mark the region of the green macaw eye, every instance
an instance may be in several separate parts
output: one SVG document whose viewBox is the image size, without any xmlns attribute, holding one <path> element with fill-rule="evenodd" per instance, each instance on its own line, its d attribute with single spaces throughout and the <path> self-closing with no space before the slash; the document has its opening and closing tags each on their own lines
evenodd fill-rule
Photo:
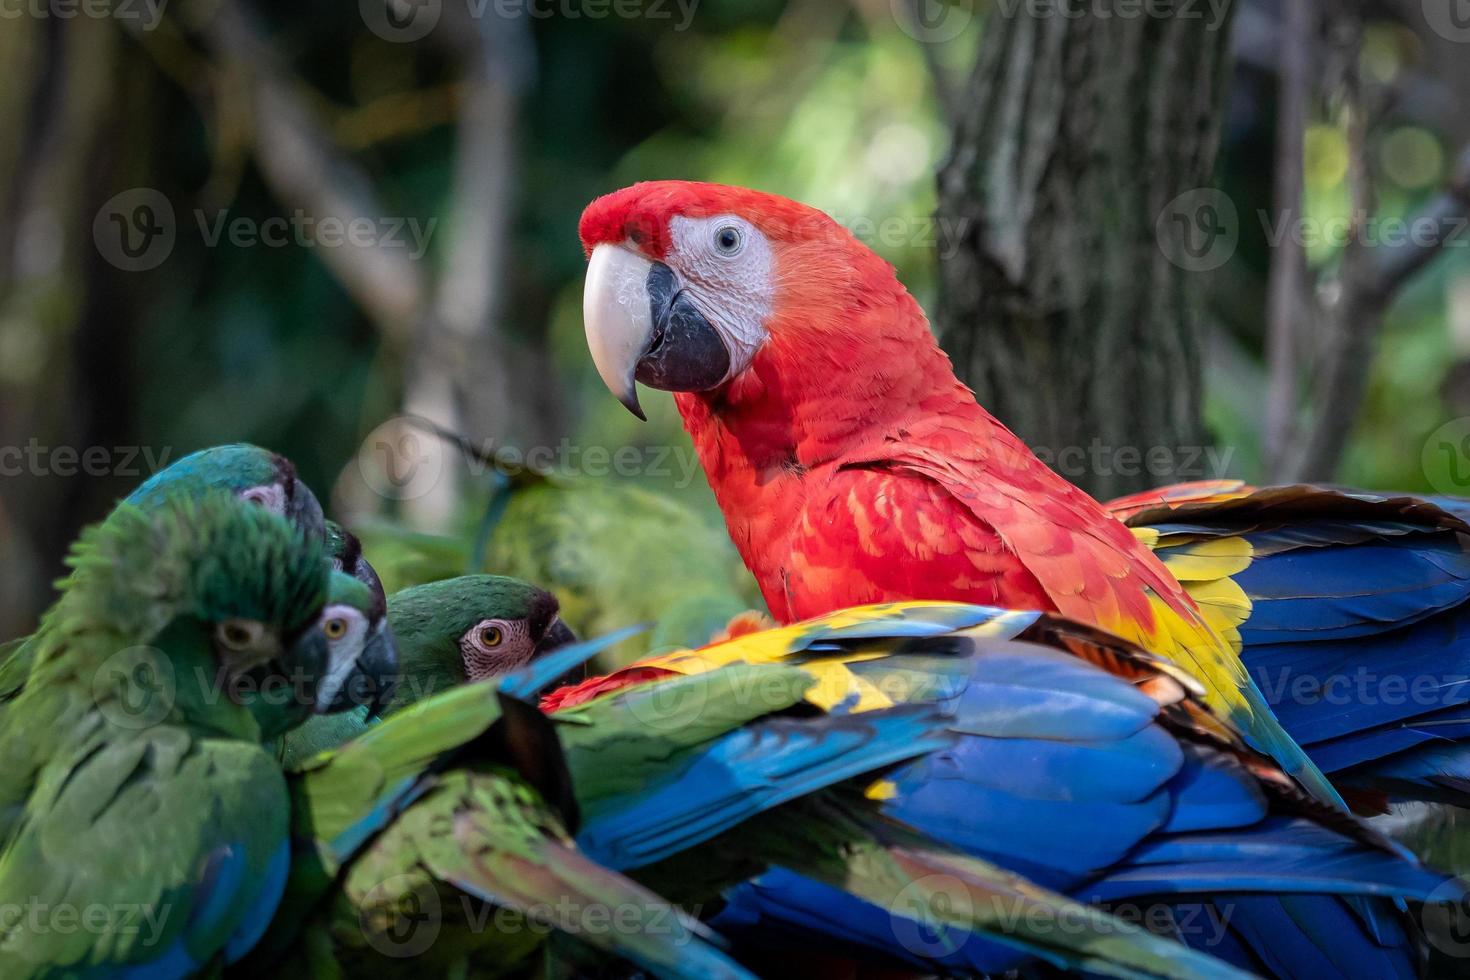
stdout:
<svg viewBox="0 0 1470 980">
<path fill-rule="evenodd" d="M 234 651 L 244 650 L 256 646 L 264 631 L 262 624 L 251 620 L 239 619 L 230 619 L 218 624 L 215 631 L 217 641 L 225 648 Z"/>
<path fill-rule="evenodd" d="M 349 627 L 347 622 L 344 618 L 338 617 L 333 617 L 325 621 L 322 626 L 323 633 L 330 640 L 336 640 L 340 639 L 347 634 Z"/>
<path fill-rule="evenodd" d="M 481 627 L 478 636 L 480 644 L 483 648 L 490 649 L 500 646 L 503 641 L 503 631 L 497 626 L 491 625 Z"/>
</svg>

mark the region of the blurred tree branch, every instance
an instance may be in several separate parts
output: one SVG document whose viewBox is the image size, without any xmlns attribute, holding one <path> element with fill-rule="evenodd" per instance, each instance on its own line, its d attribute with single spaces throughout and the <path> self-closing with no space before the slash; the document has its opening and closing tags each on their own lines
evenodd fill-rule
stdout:
<svg viewBox="0 0 1470 980">
<path fill-rule="evenodd" d="M 0 438 L 0 446 L 41 451 L 4 479 L 6 531 L 0 537 L 0 635 L 12 636 L 32 629 L 75 528 L 113 498 L 120 482 L 115 478 L 69 480 L 50 464 L 49 450 L 122 445 L 132 419 L 126 354 L 135 331 L 131 306 L 122 298 L 133 279 L 105 262 L 93 242 L 94 217 L 119 187 L 135 186 L 151 152 L 150 79 L 124 73 L 125 51 L 117 26 L 97 18 L 18 17 L 8 19 L 0 37 L 0 57 L 14 75 L 0 98 L 0 123 L 9 136 L 0 150 Z"/>
<path fill-rule="evenodd" d="M 1299 236 L 1287 234 L 1276 247 L 1269 274 L 1266 320 L 1266 354 L 1269 380 L 1262 437 L 1265 465 L 1271 473 L 1280 470 L 1294 435 L 1298 401 L 1299 356 L 1301 352 L 1302 285 L 1307 277 L 1306 246 Z M 1312 0 L 1285 0 L 1279 50 L 1273 206 L 1278 219 L 1289 223 L 1302 214 L 1305 134 L 1308 120 L 1316 26 Z"/>
<path fill-rule="evenodd" d="M 437 275 L 425 262 L 379 243 L 320 250 L 324 262 L 405 360 L 403 411 L 427 417 L 449 428 L 512 443 L 539 443 L 557 429 L 558 402 L 545 349 L 531 338 L 513 337 L 503 324 L 505 273 L 509 256 L 518 105 L 535 72 L 534 49 L 526 17 L 449 1 L 425 43 L 435 43 L 458 69 L 456 82 L 437 89 L 395 96 L 336 120 L 336 132 L 381 137 L 385 112 L 392 132 L 423 125 L 422 109 L 432 108 L 434 120 L 453 120 L 456 130 L 452 183 L 445 206 L 448 244 L 440 249 Z M 220 4 L 198 26 L 228 78 L 245 78 L 252 106 L 252 147 L 264 176 L 281 202 L 317 218 L 335 217 L 344 223 L 387 216 L 369 174 L 332 135 L 334 127 L 318 108 L 322 98 L 291 73 L 243 4 Z M 458 500 L 455 481 L 445 479 L 426 495 L 404 503 L 412 520 L 423 527 L 443 527 Z M 377 120 L 364 126 L 371 109 Z"/>
<path fill-rule="evenodd" d="M 242 4 L 216 4 L 200 27 L 217 60 L 231 77 L 245 80 L 252 105 L 252 143 L 263 174 L 283 204 L 306 211 L 319 221 L 329 216 L 345 223 L 386 214 L 365 171 L 328 138 L 328 131 L 300 93 L 305 85 L 289 73 Z M 367 244 L 318 250 L 322 260 L 396 348 L 406 348 L 429 288 L 422 272 L 402 249 L 387 248 L 375 237 Z"/>
<path fill-rule="evenodd" d="M 1438 257 L 1449 240 L 1464 233 L 1464 222 L 1470 218 L 1470 147 L 1462 150 L 1448 188 L 1408 221 L 1410 228 L 1434 226 L 1434 238 L 1415 241 L 1412 235 L 1395 243 L 1367 245 L 1361 237 L 1352 239 L 1346 249 L 1334 298 L 1323 310 L 1327 333 L 1312 391 L 1311 422 L 1291 446 L 1282 468 L 1271 475 L 1276 481 L 1333 480 L 1365 396 L 1376 344 L 1389 307 L 1412 279 Z"/>
<path fill-rule="evenodd" d="M 1293 234 L 1287 234 L 1273 255 L 1266 428 L 1268 477 L 1274 481 L 1333 480 L 1365 397 L 1377 343 L 1388 310 L 1401 291 L 1438 256 L 1449 241 L 1463 234 L 1470 211 L 1470 145 L 1461 151 L 1446 189 L 1406 222 L 1411 232 L 1394 241 L 1376 240 L 1373 228 L 1377 204 L 1367 139 L 1379 111 L 1365 89 L 1358 67 L 1363 28 L 1361 11 L 1351 3 L 1335 7 L 1327 24 L 1342 74 L 1341 85 L 1347 117 L 1351 208 L 1347 239 L 1333 278 L 1316 283 L 1304 265 L 1305 250 Z M 1278 193 L 1278 216 L 1290 225 L 1301 217 L 1302 141 L 1287 132 L 1306 129 L 1305 108 L 1315 85 L 1311 71 L 1297 71 L 1301 58 L 1290 53 L 1303 43 L 1308 25 L 1292 7 L 1283 41 L 1281 129 L 1278 136 Z M 1297 355 L 1308 323 L 1318 323 L 1312 359 L 1304 371 Z M 1276 297 L 1277 285 L 1298 299 L 1290 303 Z M 1426 237 L 1414 230 L 1433 227 L 1434 233 Z M 1389 101 L 1392 93 L 1383 93 L 1379 102 Z"/>
<path fill-rule="evenodd" d="M 487 10 L 474 15 L 464 3 L 445 3 L 441 22 L 430 37 L 442 44 L 459 67 L 463 84 L 451 194 L 452 236 L 430 310 L 421 322 L 407 370 L 404 409 L 459 431 L 473 431 L 501 442 L 539 441 L 550 432 L 545 423 L 556 415 L 554 403 L 545 400 L 551 386 L 532 382 L 550 377 L 549 364 L 536 362 L 539 354 L 518 344 L 500 327 L 512 215 L 516 121 L 520 101 L 534 73 L 534 51 L 527 21 L 521 16 L 494 16 Z M 444 526 L 451 517 L 456 498 L 452 481 L 441 480 L 433 492 L 409 502 L 421 526 Z"/>
</svg>

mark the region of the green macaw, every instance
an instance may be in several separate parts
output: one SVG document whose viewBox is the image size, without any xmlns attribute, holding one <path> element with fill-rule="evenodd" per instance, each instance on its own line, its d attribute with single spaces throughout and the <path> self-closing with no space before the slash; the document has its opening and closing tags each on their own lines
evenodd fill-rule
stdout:
<svg viewBox="0 0 1470 980">
<path fill-rule="evenodd" d="M 533 658 L 575 641 L 576 637 L 560 619 L 557 597 L 528 583 L 502 576 L 472 575 L 412 587 L 394 594 L 386 600 L 387 620 L 397 648 L 401 679 L 385 710 L 390 713 L 433 693 L 472 681 L 493 677 L 528 664 Z M 283 763 L 292 769 L 323 750 L 337 747 L 366 729 L 368 722 L 366 707 L 337 714 L 316 716 L 294 730 L 284 740 Z"/>
<path fill-rule="evenodd" d="M 322 541 L 326 533 L 322 507 L 312 491 L 297 477 L 294 465 L 286 458 L 262 448 L 243 443 L 223 445 L 194 452 L 169 465 L 138 486 L 123 502 L 151 511 L 175 495 L 201 493 L 211 489 L 226 491 L 285 518 L 304 536 Z M 24 685 L 35 655 L 35 647 L 26 636 L 0 644 L 0 706 L 16 697 Z"/>
<path fill-rule="evenodd" d="M 1215 962 L 1149 935 L 884 818 L 860 786 L 896 763 L 944 749 L 952 737 L 928 707 L 813 717 L 808 703 L 831 678 L 806 667 L 745 663 L 575 702 L 552 715 L 553 735 L 542 717 L 480 683 L 444 690 L 467 677 L 475 629 L 504 623 L 504 580 L 473 576 L 413 589 L 390 598 L 390 616 L 402 646 L 404 676 L 386 719 L 340 747 L 307 759 L 292 780 L 297 839 L 316 842 L 297 857 L 280 941 L 263 944 L 314 975 L 497 975 L 525 965 L 552 924 L 662 975 L 700 976 L 735 968 L 693 939 L 701 934 L 657 894 L 691 906 L 714 907 L 724 889 L 780 864 L 878 905 L 935 914 L 948 926 L 1000 935 L 1060 962 L 1123 965 L 1143 975 L 1231 976 Z M 500 689 L 525 698 L 563 675 L 578 647 L 530 652 L 529 664 L 499 678 Z M 639 910 L 630 925 L 593 935 L 588 920 L 608 909 Z M 322 718 L 290 736 L 321 749 Z M 555 951 L 562 968 L 579 954 L 566 943 Z M 1060 918 L 1077 925 L 1059 935 L 1044 926 Z M 637 886 L 607 868 L 636 868 Z M 966 901 L 948 902 L 962 886 Z"/>
<path fill-rule="evenodd" d="M 558 624 L 554 598 L 524 583 L 493 576 L 470 576 L 407 590 L 390 597 L 390 615 L 406 660 L 395 701 L 381 722 L 327 727 L 317 718 L 287 739 L 295 839 L 304 843 L 294 855 L 289 892 L 270 934 L 243 969 L 251 974 L 267 969 L 306 976 L 499 975 L 527 965 L 554 927 L 573 932 L 593 946 L 630 959 L 659 976 L 743 978 L 747 974 L 707 942 L 708 931 L 651 892 L 579 855 L 569 833 L 578 816 L 552 726 L 533 708 L 495 691 L 493 677 L 523 665 L 550 671 L 547 682 L 618 638 L 565 647 L 572 634 Z M 596 928 L 578 916 L 599 914 L 618 909 L 617 927 Z M 341 746 L 313 751 L 337 739 Z"/>
<path fill-rule="evenodd" d="M 500 484 L 484 507 L 475 508 L 453 537 L 417 534 L 385 521 L 360 522 L 354 526 L 391 591 L 468 572 L 493 572 L 537 583 L 559 595 L 565 620 L 581 635 L 602 635 L 630 622 L 653 622 L 654 630 L 621 643 L 603 666 L 616 667 L 648 652 L 703 645 L 740 612 L 765 607 L 719 522 L 668 495 L 621 482 L 564 475 L 515 466 L 505 459 L 481 461 L 484 466 L 498 465 Z M 478 449 L 461 441 L 466 453 Z"/>
<path fill-rule="evenodd" d="M 319 684 L 329 671 L 330 646 L 320 615 L 327 594 L 329 569 L 319 540 L 301 534 L 278 515 L 218 490 L 156 500 L 151 510 L 127 502 L 82 535 L 68 560 L 72 570 L 34 639 L 34 662 L 23 689 L 0 715 L 0 748 L 8 762 L 0 782 L 0 906 L 7 914 L 0 935 L 0 977 L 84 976 L 184 977 L 241 957 L 259 939 L 279 902 L 289 866 L 289 799 L 280 766 L 263 746 L 321 707 Z"/>
</svg>

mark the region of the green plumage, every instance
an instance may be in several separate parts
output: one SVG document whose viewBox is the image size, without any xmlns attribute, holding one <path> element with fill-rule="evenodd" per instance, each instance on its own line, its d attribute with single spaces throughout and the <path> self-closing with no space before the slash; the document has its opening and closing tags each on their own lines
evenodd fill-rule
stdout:
<svg viewBox="0 0 1470 980">
<path fill-rule="evenodd" d="M 414 534 L 385 523 L 368 523 L 356 529 L 390 591 L 463 573 L 486 571 L 534 582 L 558 595 L 566 622 L 581 635 L 601 635 L 634 622 L 654 622 L 654 633 L 623 642 L 608 659 L 619 665 L 651 651 L 703 645 L 737 613 L 764 605 L 720 524 L 669 496 L 621 483 L 522 473 L 505 493 L 502 512 L 497 519 L 493 502 L 485 531 L 469 521 L 453 539 Z M 482 561 L 474 561 L 477 535 L 485 541 Z"/>
<path fill-rule="evenodd" d="M 471 969 L 476 976 L 493 976 L 514 969 L 542 947 L 549 930 L 559 927 L 665 975 L 737 976 L 739 971 L 696 938 L 700 930 L 652 894 L 578 854 L 565 828 L 566 818 L 546 801 L 564 797 L 567 779 L 551 727 L 533 709 L 497 697 L 487 683 L 467 684 L 460 646 L 466 633 L 483 621 L 545 624 L 557 603 L 544 591 L 512 578 L 478 575 L 417 586 L 389 597 L 389 617 L 398 640 L 403 676 L 386 721 L 370 725 L 359 712 L 313 720 L 287 737 L 287 758 L 296 770 L 291 781 L 298 847 L 283 912 L 252 965 L 296 964 L 308 975 L 443 975 Z M 618 909 L 634 928 L 584 930 L 582 918 Z"/>
<path fill-rule="evenodd" d="M 314 757 L 291 780 L 297 838 L 304 842 L 293 862 L 291 885 L 276 924 L 250 970 L 287 965 L 314 976 L 498 975 L 513 969 L 541 947 L 551 928 L 565 928 L 593 945 L 633 960 L 664 976 L 741 976 L 741 972 L 698 938 L 699 927 L 674 913 L 660 898 L 577 854 L 565 828 L 567 818 L 546 800 L 558 798 L 567 778 L 551 728 L 534 709 L 496 696 L 488 683 L 462 686 L 407 707 L 336 749 Z M 633 927 L 584 929 L 586 915 L 621 909 Z"/>
<path fill-rule="evenodd" d="M 325 596 L 327 569 L 319 541 L 305 539 L 280 517 L 216 491 L 193 499 L 168 499 L 151 513 L 124 503 L 102 524 L 85 531 L 69 560 L 72 570 L 34 640 L 35 658 L 24 688 L 0 715 L 0 746 L 7 761 L 0 786 L 0 905 L 38 914 L 6 923 L 0 939 L 0 974 L 8 978 L 69 975 L 115 966 L 149 964 L 157 977 L 181 976 L 248 948 L 276 903 L 283 876 L 288 808 L 284 780 L 260 741 L 291 726 L 312 709 L 315 682 L 326 662 L 326 644 L 313 624 Z M 93 915 L 95 928 L 62 930 L 45 915 Z M 104 918 L 127 909 L 130 921 Z"/>
<path fill-rule="evenodd" d="M 190 453 L 148 479 L 128 496 L 124 503 L 150 513 L 171 500 L 218 491 L 247 499 L 284 517 L 304 536 L 318 541 L 325 538 L 327 527 L 320 504 L 310 488 L 296 478 L 294 466 L 282 456 L 249 444 L 227 444 Z M 37 652 L 29 637 L 22 637 L 0 645 L 0 706 L 13 699 L 22 690 Z M 333 546 L 342 546 L 343 538 L 339 531 Z"/>
<path fill-rule="evenodd" d="M 396 646 L 401 680 L 387 711 L 399 710 L 432 694 L 464 684 L 468 680 L 460 646 L 463 636 L 481 621 L 492 619 L 525 626 L 528 631 L 547 628 L 539 617 L 554 615 L 558 603 L 548 592 L 520 580 L 499 576 L 473 575 L 424 584 L 395 593 L 386 601 L 387 617 Z M 367 728 L 367 710 L 359 709 L 335 715 L 313 717 L 285 739 L 283 760 L 289 768 L 296 768 L 318 752 L 341 745 Z"/>
</svg>

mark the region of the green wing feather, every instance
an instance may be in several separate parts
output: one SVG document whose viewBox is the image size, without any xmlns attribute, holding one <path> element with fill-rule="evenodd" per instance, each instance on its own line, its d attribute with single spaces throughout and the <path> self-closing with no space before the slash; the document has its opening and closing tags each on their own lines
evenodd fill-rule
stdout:
<svg viewBox="0 0 1470 980">
<path fill-rule="evenodd" d="M 556 796 L 560 758 L 548 723 L 530 708 L 498 698 L 492 683 L 463 686 L 397 712 L 340 747 L 309 760 L 291 777 L 296 838 L 310 841 L 293 860 L 292 879 L 273 933 L 262 946 L 262 962 L 290 948 L 308 953 L 329 944 L 338 963 L 379 973 L 396 970 L 425 908 L 433 908 L 433 940 L 413 949 L 413 971 L 510 966 L 538 949 L 550 927 L 559 927 L 597 947 L 623 956 L 664 977 L 744 976 L 741 970 L 701 939 L 702 932 L 655 895 L 578 854 L 546 792 Z M 630 922 L 617 928 L 584 928 L 586 915 L 600 915 L 602 909 L 618 910 Z"/>
<path fill-rule="evenodd" d="M 88 744 L 69 767 L 48 767 L 38 782 L 14 836 L 0 858 L 0 903 L 36 912 L 13 923 L 0 944 L 0 974 L 10 979 L 54 974 L 57 969 L 181 960 L 199 969 L 211 962 L 256 908 L 263 929 L 286 865 L 287 804 L 284 780 L 272 759 L 260 747 L 233 740 L 198 739 L 174 727 L 159 726 L 129 739 L 100 739 Z M 61 929 L 61 915 L 97 923 L 87 928 Z"/>
</svg>

